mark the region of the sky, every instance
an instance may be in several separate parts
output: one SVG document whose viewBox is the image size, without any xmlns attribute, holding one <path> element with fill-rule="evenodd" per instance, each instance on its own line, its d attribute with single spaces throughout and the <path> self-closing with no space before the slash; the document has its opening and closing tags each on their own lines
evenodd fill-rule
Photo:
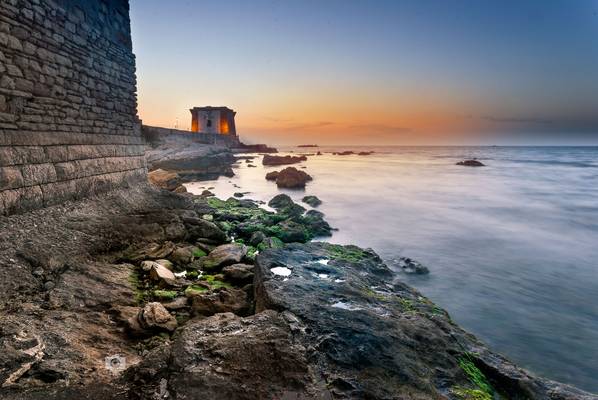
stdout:
<svg viewBox="0 0 598 400">
<path fill-rule="evenodd" d="M 131 0 L 131 24 L 137 64 L 139 115 L 145 124 L 189 130 L 191 121 L 190 107 L 207 105 L 227 106 L 237 111 L 236 121 L 238 134 L 247 143 L 294 144 L 446 144 L 450 143 L 527 144 L 547 143 L 598 144 L 598 0 L 493 0 L 387 0 L 204 0 Z"/>
</svg>

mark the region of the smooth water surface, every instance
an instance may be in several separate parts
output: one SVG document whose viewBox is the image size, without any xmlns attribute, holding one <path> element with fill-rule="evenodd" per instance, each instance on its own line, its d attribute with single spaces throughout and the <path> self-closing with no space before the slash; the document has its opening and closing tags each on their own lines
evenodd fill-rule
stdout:
<svg viewBox="0 0 598 400">
<path fill-rule="evenodd" d="M 319 207 L 331 225 L 339 229 L 329 241 L 374 248 L 392 267 L 392 260 L 404 255 L 416 259 L 431 269 L 429 276 L 399 276 L 449 311 L 455 321 L 518 364 L 546 377 L 572 384 L 593 392 L 598 392 L 598 147 L 387 147 L 367 149 L 377 151 L 371 156 L 333 156 L 330 148 L 320 148 L 324 155 L 311 157 L 300 165 L 315 178 L 304 191 L 284 190 L 298 202 L 306 194 L 316 195 L 325 202 Z M 263 167 L 259 156 L 254 162 L 259 168 L 250 168 L 241 160 L 235 177 L 190 184 L 189 189 L 197 194 L 210 186 L 220 198 L 228 198 L 235 192 L 249 191 L 248 198 L 266 201 L 280 192 L 275 184 L 264 179 L 265 173 L 282 167 Z M 488 165 L 480 168 L 455 166 L 456 161 L 475 156 Z M 295 153 L 318 151 L 314 149 L 292 149 Z M 333 150 L 359 150 L 348 147 Z"/>
</svg>

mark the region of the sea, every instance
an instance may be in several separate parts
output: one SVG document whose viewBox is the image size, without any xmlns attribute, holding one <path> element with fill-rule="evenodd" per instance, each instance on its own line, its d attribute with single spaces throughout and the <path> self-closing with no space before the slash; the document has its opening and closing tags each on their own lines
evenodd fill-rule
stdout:
<svg viewBox="0 0 598 400">
<path fill-rule="evenodd" d="M 282 167 L 263 167 L 260 154 L 252 161 L 256 169 L 242 159 L 234 169 L 235 177 L 187 184 L 188 190 L 198 194 L 208 188 L 223 200 L 238 192 L 245 192 L 245 198 L 267 201 L 282 191 L 299 203 L 304 195 L 316 195 L 324 202 L 318 208 L 337 231 L 326 241 L 372 248 L 396 271 L 399 277 L 448 311 L 454 321 L 477 336 L 494 350 L 536 374 L 598 393 L 598 147 L 367 147 L 335 146 L 313 148 L 283 147 L 280 154 L 323 153 L 309 156 L 307 161 L 295 165 L 314 177 L 304 190 L 279 190 L 274 183 L 264 179 L 265 174 Z M 429 275 L 409 275 L 401 272 L 396 263 L 401 256 L 415 259 L 430 269 Z M 473 158 L 480 160 L 486 167 L 456 166 L 456 162 Z M 332 155 L 339 151 L 374 151 L 371 155 Z"/>
</svg>

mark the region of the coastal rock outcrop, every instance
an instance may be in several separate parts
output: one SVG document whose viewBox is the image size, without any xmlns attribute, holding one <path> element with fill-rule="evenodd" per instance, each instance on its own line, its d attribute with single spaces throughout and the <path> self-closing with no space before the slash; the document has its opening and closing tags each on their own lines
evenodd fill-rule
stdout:
<svg viewBox="0 0 598 400">
<path fill-rule="evenodd" d="M 275 156 L 267 154 L 263 156 L 262 164 L 266 166 L 277 166 L 282 165 L 293 164 L 308 160 L 306 156 L 292 156 L 288 155 L 284 156 Z"/>
<path fill-rule="evenodd" d="M 257 258 L 255 274 L 256 312 L 274 310 L 286 316 L 295 334 L 296 343 L 303 344 L 307 350 L 306 356 L 316 374 L 324 377 L 327 392 L 332 398 L 405 399 L 449 398 L 454 399 L 530 398 L 537 399 L 590 399 L 589 395 L 551 381 L 534 378 L 505 359 L 491 352 L 481 343 L 453 323 L 446 312 L 406 285 L 393 279 L 393 274 L 375 253 L 352 246 L 342 246 L 323 243 L 309 243 L 303 245 L 295 244 L 263 252 Z"/>
</svg>

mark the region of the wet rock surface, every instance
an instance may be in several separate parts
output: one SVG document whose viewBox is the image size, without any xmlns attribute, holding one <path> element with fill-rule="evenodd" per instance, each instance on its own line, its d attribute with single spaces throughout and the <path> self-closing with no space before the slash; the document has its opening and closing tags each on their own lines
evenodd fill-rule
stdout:
<svg viewBox="0 0 598 400">
<path fill-rule="evenodd" d="M 404 284 L 393 279 L 393 274 L 375 253 L 352 246 L 341 246 L 322 243 L 294 244 L 261 253 L 256 260 L 256 312 L 272 310 L 293 315 L 297 342 L 305 345 L 312 369 L 325 380 L 328 393 L 332 398 L 405 399 L 430 399 L 435 398 L 476 399 L 509 398 L 559 399 L 596 398 L 590 395 L 550 381 L 535 378 L 489 350 L 472 336 L 453 324 L 447 313 Z"/>
</svg>

